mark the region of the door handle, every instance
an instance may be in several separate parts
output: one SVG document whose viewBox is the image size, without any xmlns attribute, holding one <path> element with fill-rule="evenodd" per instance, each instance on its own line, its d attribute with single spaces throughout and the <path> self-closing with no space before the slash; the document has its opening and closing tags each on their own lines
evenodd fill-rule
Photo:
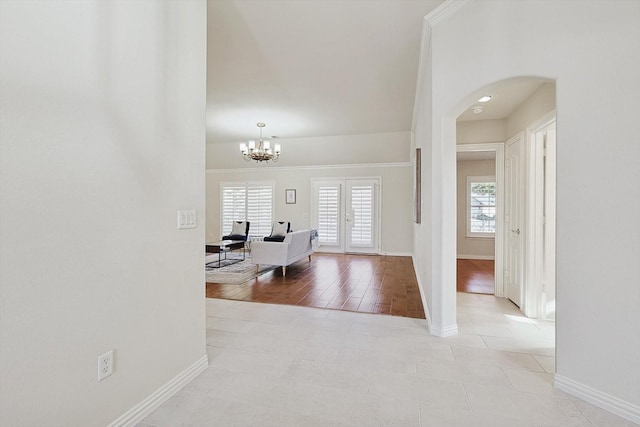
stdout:
<svg viewBox="0 0 640 427">
<path fill-rule="evenodd" d="M 520 234 L 520 232 L 519 228 L 515 230 L 511 229 L 513 230 L 510 231 L 518 235 Z"/>
</svg>

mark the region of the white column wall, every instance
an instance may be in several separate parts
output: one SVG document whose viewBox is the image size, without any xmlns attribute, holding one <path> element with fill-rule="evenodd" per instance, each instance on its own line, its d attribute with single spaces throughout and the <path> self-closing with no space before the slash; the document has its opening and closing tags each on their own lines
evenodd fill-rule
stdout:
<svg viewBox="0 0 640 427">
<path fill-rule="evenodd" d="M 640 403 L 640 337 L 638 333 L 640 292 L 640 264 L 632 260 L 640 259 L 640 230 L 637 226 L 637 215 L 640 210 L 640 170 L 637 166 L 640 150 L 635 123 L 640 109 L 640 86 L 636 83 L 640 70 L 640 3 L 632 1 L 594 2 L 520 0 L 516 2 L 488 1 L 470 1 L 452 15 L 434 25 L 431 36 L 428 66 L 418 105 L 422 105 L 415 123 L 415 144 L 436 155 L 432 169 L 424 169 L 425 181 L 430 183 L 432 193 L 424 192 L 425 205 L 438 204 L 445 214 L 434 215 L 427 224 L 431 230 L 444 230 L 446 238 L 428 240 L 429 233 L 418 233 L 415 244 L 419 273 L 426 292 L 432 291 L 434 301 L 427 301 L 429 310 L 442 321 L 441 328 L 455 328 L 455 269 L 439 256 L 452 257 L 448 242 L 455 242 L 455 232 L 449 232 L 455 221 L 455 204 L 445 196 L 456 192 L 449 171 L 454 169 L 455 156 L 447 154 L 455 143 L 455 123 L 450 122 L 480 94 L 483 87 L 506 78 L 531 76 L 556 79 L 558 124 L 557 144 L 557 374 L 565 378 L 638 407 Z M 425 271 L 426 265 L 441 271 Z M 442 160 L 442 169 L 434 164 Z M 435 245 L 431 250 L 419 250 Z"/>
</svg>

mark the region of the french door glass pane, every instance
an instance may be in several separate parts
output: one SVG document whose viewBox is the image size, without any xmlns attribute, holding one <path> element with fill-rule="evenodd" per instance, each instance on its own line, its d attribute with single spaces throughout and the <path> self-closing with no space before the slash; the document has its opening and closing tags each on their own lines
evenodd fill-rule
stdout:
<svg viewBox="0 0 640 427">
<path fill-rule="evenodd" d="M 338 231 L 339 223 L 339 186 L 318 186 L 318 194 L 317 215 L 318 223 L 318 239 L 320 244 L 331 245 L 339 245 L 339 239 Z"/>
<path fill-rule="evenodd" d="M 373 245 L 373 185 L 365 185 L 363 186 L 351 186 L 351 204 L 352 216 L 351 239 L 351 245 L 369 247 Z"/>
</svg>

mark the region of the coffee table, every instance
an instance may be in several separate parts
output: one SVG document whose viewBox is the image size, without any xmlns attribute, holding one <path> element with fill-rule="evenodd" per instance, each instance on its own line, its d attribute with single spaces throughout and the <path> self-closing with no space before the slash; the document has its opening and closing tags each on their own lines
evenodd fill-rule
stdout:
<svg viewBox="0 0 640 427">
<path fill-rule="evenodd" d="M 211 266 L 215 268 L 221 268 L 221 260 L 227 260 L 227 253 L 239 249 L 243 249 L 242 253 L 243 255 L 242 259 L 233 260 L 229 260 L 230 262 L 224 265 L 230 265 L 245 260 L 245 241 L 239 240 L 222 240 L 222 241 L 207 243 L 205 245 L 205 253 L 218 253 L 218 260 L 206 263 L 207 266 Z M 211 265 L 216 263 L 217 261 L 217 266 Z M 224 254 L 224 258 L 222 258 L 222 254 Z"/>
</svg>

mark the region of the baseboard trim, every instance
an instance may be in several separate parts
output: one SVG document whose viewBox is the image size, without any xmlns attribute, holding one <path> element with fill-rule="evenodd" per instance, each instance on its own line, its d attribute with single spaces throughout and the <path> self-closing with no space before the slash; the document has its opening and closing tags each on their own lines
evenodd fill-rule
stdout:
<svg viewBox="0 0 640 427">
<path fill-rule="evenodd" d="M 640 424 L 640 406 L 638 406 L 585 385 L 555 373 L 554 380 L 554 386 L 563 391 L 580 398 L 594 405 L 633 422 Z"/>
<path fill-rule="evenodd" d="M 172 379 L 141 402 L 136 405 L 110 424 L 107 427 L 127 427 L 134 426 L 174 395 L 182 388 L 203 372 L 208 366 L 208 359 L 206 354 L 192 365 Z"/>
<path fill-rule="evenodd" d="M 425 317 L 427 322 L 427 327 L 430 332 L 432 328 L 431 326 L 432 324 L 430 315 L 422 284 L 420 277 L 416 268 L 417 263 L 414 255 L 411 255 L 414 272 L 418 285 L 419 290 L 423 304 L 423 308 L 425 313 Z"/>
<path fill-rule="evenodd" d="M 469 255 L 459 254 L 458 256 L 457 254 L 457 259 L 469 259 L 474 260 L 472 259 L 481 260 L 495 260 L 495 256 L 491 255 Z"/>
<path fill-rule="evenodd" d="M 432 335 L 444 338 L 445 337 L 455 336 L 458 335 L 458 328 L 456 323 L 452 325 L 444 326 L 436 325 L 432 325 L 432 328 L 430 330 Z"/>
<path fill-rule="evenodd" d="M 385 256 L 396 256 L 411 257 L 414 255 L 410 252 L 381 252 L 380 255 Z"/>
</svg>

